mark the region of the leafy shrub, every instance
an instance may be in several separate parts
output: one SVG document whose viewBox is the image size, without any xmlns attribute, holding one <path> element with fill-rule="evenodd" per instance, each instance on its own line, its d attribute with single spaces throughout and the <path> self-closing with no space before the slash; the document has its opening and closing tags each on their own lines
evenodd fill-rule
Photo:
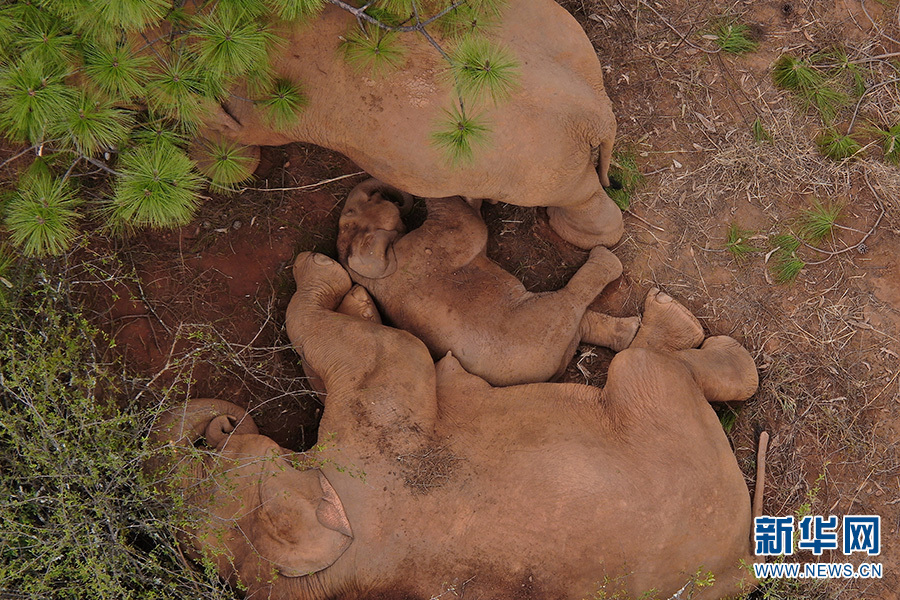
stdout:
<svg viewBox="0 0 900 600">
<path fill-rule="evenodd" d="M 192 597 L 207 600 L 233 597 L 230 591 L 216 577 L 195 571 L 186 565 L 171 534 L 191 521 L 177 510 L 177 497 L 168 502 L 157 496 L 141 474 L 141 466 L 147 454 L 143 441 L 157 411 L 128 404 L 119 367 L 105 362 L 103 337 L 77 312 L 69 307 L 61 285 L 41 273 L 28 273 L 16 280 L 36 279 L 42 281 L 6 300 L 0 320 L 0 540 L 0 596 L 61 599 Z"/>
<path fill-rule="evenodd" d="M 196 13 L 184 10 L 182 3 L 159 0 L 13 0 L 0 5 L 0 130 L 12 142 L 26 144 L 47 166 L 37 197 L 22 181 L 3 218 L 13 243 L 26 255 L 43 256 L 65 252 L 76 238 L 80 206 L 98 203 L 82 202 L 73 176 L 97 169 L 115 177 L 110 194 L 99 199 L 111 230 L 125 231 L 131 227 L 172 227 L 191 220 L 205 181 L 186 149 L 213 107 L 228 99 L 235 84 L 246 81 L 246 96 L 240 100 L 255 103 L 270 126 L 281 130 L 294 126 L 308 102 L 302 82 L 278 78 L 269 59 L 283 43 L 275 32 L 279 22 L 315 18 L 327 3 L 352 11 L 357 9 L 336 0 L 248 0 L 200 3 Z M 436 119 L 432 139 L 451 163 L 472 159 L 472 146 L 487 136 L 487 126 L 465 110 L 466 103 L 488 98 L 497 102 L 507 97 L 517 77 L 517 63 L 506 49 L 480 36 L 484 26 L 496 20 L 502 0 L 440 0 L 426 4 L 411 0 L 375 0 L 344 35 L 343 54 L 352 65 L 377 75 L 403 66 L 405 35 L 424 35 L 446 61 L 456 94 L 454 105 L 445 108 L 449 119 Z M 240 148 L 216 143 L 195 145 L 205 175 L 217 189 L 229 190 L 251 176 L 250 161 Z M 449 37 L 439 43 L 424 27 L 439 18 Z"/>
</svg>

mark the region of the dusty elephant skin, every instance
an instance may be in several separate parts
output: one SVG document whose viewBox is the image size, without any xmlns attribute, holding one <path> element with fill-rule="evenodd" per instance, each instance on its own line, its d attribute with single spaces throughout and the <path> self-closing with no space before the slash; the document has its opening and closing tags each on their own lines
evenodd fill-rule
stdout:
<svg viewBox="0 0 900 600">
<path fill-rule="evenodd" d="M 406 235 L 396 200 L 405 194 L 372 178 L 356 187 L 349 195 L 341 216 L 337 245 L 341 263 L 347 268 L 353 281 L 366 288 L 391 324 L 420 338 L 437 359 L 451 351 L 466 370 L 497 386 L 547 381 L 563 373 L 581 340 L 620 351 L 629 346 L 637 330 L 640 318 L 615 318 L 587 308 L 606 285 L 621 275 L 621 263 L 607 248 L 595 247 L 586 263 L 561 291 L 538 294 L 528 292 L 521 282 L 486 256 L 487 229 L 477 210 L 459 197 L 427 200 L 428 217 L 424 224 Z"/>
<path fill-rule="evenodd" d="M 730 337 L 709 337 L 699 349 L 684 346 L 697 340 L 689 313 L 669 297 L 655 292 L 648 296 L 642 327 L 633 345 L 613 358 L 606 387 L 544 383 L 497 388 L 466 372 L 452 356 L 434 363 L 423 343 L 412 335 L 352 314 L 358 304 L 344 302 L 352 282 L 338 263 L 322 255 L 304 253 L 293 265 L 298 287 L 287 311 L 287 331 L 300 355 L 321 377 L 327 392 L 317 448 L 300 482 L 294 468 L 277 469 L 259 457 L 278 454 L 273 444 L 260 444 L 255 431 L 241 432 L 235 425 L 246 420 L 234 405 L 226 423 L 190 404 L 177 414 L 198 415 L 172 432 L 157 431 L 157 444 L 180 436 L 182 431 L 205 433 L 210 444 L 223 453 L 232 445 L 244 452 L 243 465 L 256 465 L 260 475 L 242 472 L 243 503 L 230 504 L 236 520 L 214 507 L 219 534 L 191 539 L 197 551 L 226 550 L 218 564 L 223 575 L 248 587 L 248 598 L 433 598 L 453 587 L 477 598 L 512 598 L 583 599 L 601 591 L 635 598 L 652 588 L 660 599 L 670 597 L 698 574 L 714 573 L 716 585 L 696 590 L 695 598 L 722 598 L 752 584 L 738 562 L 750 559 L 751 510 L 748 489 L 707 396 L 740 402 L 756 390 L 756 370 L 748 353 Z M 252 518 L 272 496 L 272 488 L 315 511 L 298 523 Z M 280 539 L 284 551 L 314 548 L 309 575 L 295 576 L 275 550 Z M 671 342 L 663 351 L 652 346 L 665 338 Z"/>
<path fill-rule="evenodd" d="M 270 128 L 244 91 L 238 90 L 209 125 L 223 135 L 249 145 L 277 145 L 301 140 L 342 152 L 375 177 L 418 196 L 439 198 L 459 195 L 527 206 L 547 206 L 552 227 L 567 241 L 585 248 L 616 243 L 623 233 L 621 212 L 604 192 L 616 128 L 610 101 L 604 90 L 601 67 L 591 43 L 574 18 L 551 0 L 515 0 L 508 2 L 501 24 L 491 30 L 491 38 L 511 49 L 519 64 L 518 84 L 510 98 L 495 106 L 491 101 L 466 104 L 469 114 L 481 114 L 491 129 L 486 144 L 475 147 L 473 162 L 450 166 L 445 151 L 432 145 L 431 136 L 455 101 L 445 62 L 420 34 L 402 37 L 406 50 L 403 66 L 374 79 L 348 65 L 339 49 L 340 40 L 356 22 L 351 14 L 329 4 L 314 22 L 285 33 L 285 48 L 273 61 L 278 75 L 302 83 L 310 101 L 295 127 L 283 132 Z"/>
</svg>

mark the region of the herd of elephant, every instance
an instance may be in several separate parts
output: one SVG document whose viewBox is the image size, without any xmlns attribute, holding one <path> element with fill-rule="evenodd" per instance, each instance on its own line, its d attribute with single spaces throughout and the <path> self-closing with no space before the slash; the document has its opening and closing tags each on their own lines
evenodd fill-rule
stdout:
<svg viewBox="0 0 900 600">
<path fill-rule="evenodd" d="M 383 82 L 370 81 L 342 67 L 327 44 L 317 44 L 311 61 L 286 53 L 278 70 L 287 77 L 328 78 L 329 85 L 311 86 L 310 115 L 294 134 L 268 131 L 249 105 L 223 105 L 216 132 L 250 145 L 305 140 L 343 151 L 375 176 L 350 192 L 340 217 L 336 260 L 319 253 L 301 253 L 292 263 L 296 289 L 285 314 L 286 331 L 324 405 L 316 447 L 301 454 L 281 447 L 260 432 L 244 408 L 223 400 L 193 399 L 164 413 L 152 429 L 151 443 L 165 449 L 145 465 L 161 491 L 178 494 L 202 516 L 179 536 L 188 556 L 214 564 L 220 575 L 252 597 L 290 600 L 480 598 L 488 599 L 729 598 L 752 590 L 751 521 L 761 502 L 761 480 L 753 500 L 711 402 L 745 402 L 757 389 L 757 371 L 749 352 L 730 336 L 705 337 L 701 324 L 684 306 L 656 288 L 648 292 L 641 317 L 612 317 L 589 307 L 605 286 L 622 275 L 622 265 L 609 248 L 622 236 L 622 215 L 605 193 L 615 125 L 596 53 L 575 20 L 551 0 L 515 1 L 495 35 L 519 54 L 522 85 L 504 107 L 492 113 L 492 143 L 470 166 L 451 168 L 415 137 L 442 101 L 440 85 L 412 87 L 406 77 L 421 77 L 427 66 L 402 71 Z M 480 214 L 480 198 L 548 208 L 550 224 L 565 240 L 591 250 L 588 259 L 564 288 L 535 295 L 485 255 L 488 233 Z M 564 371 L 582 341 L 615 350 L 604 387 L 551 382 Z M 408 232 L 401 211 L 414 198 L 426 198 L 427 220 Z M 323 12 L 317 36 L 353 17 L 334 7 Z M 304 44 L 305 29 L 295 33 L 285 48 Z M 411 60 L 428 62 L 432 54 L 410 52 Z M 316 116 L 316 106 L 346 108 Z"/>
</svg>

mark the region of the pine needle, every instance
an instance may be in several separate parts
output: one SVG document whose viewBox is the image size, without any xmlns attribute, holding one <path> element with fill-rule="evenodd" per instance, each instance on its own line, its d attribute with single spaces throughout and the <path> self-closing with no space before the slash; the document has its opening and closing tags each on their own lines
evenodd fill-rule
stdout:
<svg viewBox="0 0 900 600">
<path fill-rule="evenodd" d="M 68 140 L 68 145 L 72 146 L 80 154 L 89 156 L 115 147 L 129 135 L 133 122 L 129 112 L 114 107 L 110 101 L 97 99 L 83 90 L 61 121 L 61 129 L 55 134 L 60 138 Z"/>
<path fill-rule="evenodd" d="M 199 170 L 210 179 L 212 185 L 222 191 L 229 192 L 235 190 L 234 185 L 250 178 L 257 163 L 256 156 L 249 152 L 247 147 L 225 138 L 217 140 L 205 140 L 198 150 L 200 156 L 197 161 Z"/>
<path fill-rule="evenodd" d="M 473 146 L 485 143 L 489 127 L 477 116 L 469 117 L 456 106 L 452 110 L 445 111 L 445 118 L 439 122 L 438 127 L 431 137 L 433 144 L 447 152 L 448 162 L 452 165 L 472 161 L 474 156 Z"/>
<path fill-rule="evenodd" d="M 725 52 L 740 55 L 752 52 L 758 49 L 759 44 L 750 37 L 750 27 L 745 24 L 738 23 L 732 20 L 718 23 L 713 29 L 712 34 L 715 38 L 715 44 Z"/>
<path fill-rule="evenodd" d="M 469 36 L 461 40 L 451 56 L 451 72 L 462 96 L 472 100 L 482 100 L 490 97 L 495 103 L 508 98 L 514 88 L 518 74 L 518 64 L 508 50 L 480 36 Z"/>
<path fill-rule="evenodd" d="M 91 45 L 85 51 L 85 60 L 84 69 L 85 73 L 100 90 L 117 100 L 124 101 L 143 95 L 147 72 L 150 66 L 150 59 L 146 56 L 136 55 L 131 48 L 123 45 L 117 45 L 110 49 Z"/>
<path fill-rule="evenodd" d="M 843 209 L 843 204 L 830 202 L 824 203 L 818 199 L 814 199 L 812 208 L 803 210 L 797 221 L 797 233 L 806 241 L 814 244 L 819 242 L 832 233 L 834 225 Z"/>
<path fill-rule="evenodd" d="M 765 129 L 760 118 L 758 116 L 751 126 L 751 131 L 754 141 L 761 143 L 774 141 L 770 133 Z"/>
<path fill-rule="evenodd" d="M 365 23 L 362 27 L 355 27 L 346 37 L 341 46 L 346 60 L 358 70 L 370 72 L 374 76 L 378 76 L 392 69 L 399 68 L 403 62 L 404 50 L 400 43 L 396 33 L 385 31 Z"/>
<path fill-rule="evenodd" d="M 850 136 L 843 135 L 832 129 L 828 129 L 815 140 L 824 156 L 836 161 L 848 159 L 853 157 L 862 150 L 861 145 L 854 139 Z"/>
<path fill-rule="evenodd" d="M 761 251 L 761 249 L 751 245 L 750 240 L 756 232 L 752 230 L 747 230 L 742 228 L 736 223 L 732 222 L 729 226 L 726 236 L 726 248 L 738 262 L 744 260 L 748 254 Z"/>
<path fill-rule="evenodd" d="M 325 4 L 325 0 L 269 0 L 269 3 L 280 18 L 287 21 L 303 20 L 316 15 L 321 11 Z"/>
<path fill-rule="evenodd" d="M 42 63 L 20 62 L 0 75 L 0 126 L 7 136 L 17 141 L 28 141 L 35 143 L 42 141 L 48 130 L 61 120 L 71 107 L 75 99 L 75 90 L 65 85 L 62 76 L 59 72 L 46 70 Z"/>
<path fill-rule="evenodd" d="M 37 162 L 35 167 L 30 170 L 20 181 L 18 189 L 9 202 L 5 224 L 10 233 L 10 241 L 26 255 L 40 257 L 60 254 L 69 248 L 77 234 L 74 224 L 78 216 L 74 209 L 76 202 L 74 191 L 66 184 L 53 176 L 43 164 Z"/>
<path fill-rule="evenodd" d="M 268 48 L 274 41 L 274 36 L 257 21 L 238 11 L 217 11 L 211 15 L 200 17 L 193 47 L 198 68 L 202 71 L 208 71 L 218 77 L 237 78 L 262 65 L 268 65 Z"/>
<path fill-rule="evenodd" d="M 286 79 L 277 79 L 274 85 L 268 94 L 257 102 L 262 107 L 269 122 L 276 130 L 285 130 L 296 124 L 304 108 L 308 105 L 309 101 L 302 91 L 301 87 Z"/>
<path fill-rule="evenodd" d="M 153 146 L 142 146 L 123 154 L 120 160 L 120 175 L 117 181 L 111 216 L 114 220 L 124 221 L 136 226 L 149 226 L 155 228 L 179 226 L 189 222 L 198 203 L 197 195 L 203 184 L 202 180 L 193 170 L 194 164 L 183 151 L 175 147 L 164 144 Z"/>
<path fill-rule="evenodd" d="M 888 162 L 894 164 L 900 164 L 900 123 L 885 130 L 880 129 L 876 129 L 876 133 L 882 138 L 882 147 L 884 155 L 884 159 Z"/>
</svg>

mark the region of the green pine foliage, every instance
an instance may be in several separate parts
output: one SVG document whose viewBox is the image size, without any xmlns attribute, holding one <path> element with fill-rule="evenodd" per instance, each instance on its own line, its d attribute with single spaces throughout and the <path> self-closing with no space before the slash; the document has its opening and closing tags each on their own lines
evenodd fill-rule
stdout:
<svg viewBox="0 0 900 600">
<path fill-rule="evenodd" d="M 399 68 L 403 62 L 405 52 L 397 33 L 386 31 L 370 24 L 366 23 L 359 27 L 355 27 L 345 36 L 345 40 L 341 43 L 346 60 L 359 70 L 367 72 L 374 76 L 381 76 L 390 70 Z"/>
<path fill-rule="evenodd" d="M 474 147 L 485 143 L 489 127 L 479 116 L 471 116 L 455 107 L 451 110 L 445 111 L 445 118 L 441 120 L 432 135 L 432 143 L 446 152 L 450 163 L 455 164 L 471 162 L 474 157 Z"/>
<path fill-rule="evenodd" d="M 852 137 L 847 135 L 843 135 L 833 129 L 829 128 L 815 140 L 824 156 L 836 161 L 848 159 L 853 157 L 862 150 L 861 145 Z"/>
<path fill-rule="evenodd" d="M 814 199 L 811 208 L 803 210 L 797 220 L 796 231 L 803 240 L 813 244 L 818 243 L 831 234 L 836 221 L 843 209 L 843 204 L 832 202 L 823 202 L 819 199 Z"/>
<path fill-rule="evenodd" d="M 509 51 L 481 36 L 467 36 L 460 41 L 451 56 L 451 72 L 462 97 L 471 100 L 480 101 L 489 98 L 495 103 L 508 99 L 514 87 L 517 77 L 518 64 Z"/>
<path fill-rule="evenodd" d="M 495 27 L 499 19 L 497 12 L 474 3 L 463 3 L 458 6 L 436 21 L 436 25 L 444 37 L 459 39 L 471 35 L 481 35 Z"/>
<path fill-rule="evenodd" d="M 246 147 L 226 139 L 219 140 L 205 140 L 199 151 L 201 157 L 198 161 L 198 165 L 202 173 L 208 177 L 215 188 L 225 192 L 233 191 L 235 184 L 245 181 L 251 177 L 256 164 L 256 158 L 248 152 Z"/>
<path fill-rule="evenodd" d="M 751 36 L 751 31 L 748 25 L 740 23 L 733 19 L 728 19 L 719 22 L 714 26 L 710 35 L 714 36 L 714 42 L 723 51 L 728 53 L 740 55 L 755 51 L 758 49 L 759 44 Z"/>
<path fill-rule="evenodd" d="M 99 46 L 88 46 L 85 51 L 84 62 L 84 73 L 98 89 L 111 98 L 116 99 L 129 99 L 141 96 L 145 86 L 147 73 L 152 63 L 149 56 L 136 54 L 132 48 L 126 44 L 116 44 L 110 47 Z"/>
<path fill-rule="evenodd" d="M 752 245 L 750 240 L 757 232 L 741 228 L 737 223 L 732 222 L 729 226 L 726 235 L 726 248 L 731 255 L 739 262 L 745 259 L 751 253 L 760 251 L 760 249 Z"/>
<path fill-rule="evenodd" d="M 268 93 L 257 102 L 264 109 L 264 113 L 271 126 L 278 130 L 286 130 L 297 122 L 303 110 L 309 102 L 301 87 L 286 79 L 278 78 Z"/>
<path fill-rule="evenodd" d="M 772 135 L 764 128 L 761 118 L 758 117 L 751 125 L 751 131 L 754 141 L 761 143 L 764 142 L 769 142 L 773 141 Z"/>
<path fill-rule="evenodd" d="M 202 171 L 215 187 L 224 191 L 248 176 L 252 160 L 238 146 L 217 147 L 201 169 L 184 152 L 225 101 L 254 103 L 268 126 L 281 131 L 295 126 L 308 103 L 302 82 L 285 79 L 274 72 L 270 58 L 279 52 L 281 22 L 315 18 L 328 0 L 226 0 L 196 3 L 192 9 L 172 0 L 10 0 L 0 4 L 0 135 L 53 164 L 53 171 L 41 176 L 39 190 L 21 189 L 10 196 L 4 222 L 14 245 L 27 253 L 41 256 L 64 251 L 73 241 L 82 207 L 103 204 L 109 209 L 95 214 L 107 217 L 109 229 L 175 226 L 189 222 L 203 186 Z M 404 33 L 428 21 L 431 32 L 445 32 L 434 42 L 453 74 L 458 103 L 433 136 L 434 143 L 446 149 L 451 163 L 471 159 L 473 146 L 483 142 L 488 129 L 480 119 L 466 115 L 462 98 L 500 102 L 515 86 L 516 62 L 509 52 L 477 34 L 497 19 L 504 0 L 437 0 L 431 4 L 410 0 L 375 0 L 345 37 L 340 50 L 350 63 L 377 76 L 404 65 Z M 111 183 L 75 188 L 70 181 L 89 173 L 107 172 Z M 38 190 L 46 205 L 34 204 Z M 432 24 L 431 18 L 447 11 L 443 18 Z M 112 188 L 112 200 L 103 197 Z"/>
<path fill-rule="evenodd" d="M 777 283 L 781 284 L 793 282 L 805 266 L 805 262 L 800 259 L 796 254 L 801 244 L 801 240 L 790 234 L 778 234 L 772 238 L 771 242 L 775 249 L 772 257 L 769 262 L 769 269 Z"/>
<path fill-rule="evenodd" d="M 138 146 L 122 155 L 119 167 L 120 171 L 111 208 L 113 222 L 126 222 L 136 226 L 147 226 L 161 228 L 183 225 L 189 222 L 198 201 L 196 194 L 202 187 L 203 181 L 193 169 L 194 163 L 180 148 L 166 144 Z"/>
<path fill-rule="evenodd" d="M 78 91 L 78 97 L 63 116 L 60 129 L 55 137 L 65 140 L 66 145 L 74 148 L 77 153 L 87 156 L 93 155 L 105 150 L 117 147 L 119 143 L 128 137 L 132 126 L 132 117 L 128 112 L 114 107 L 110 101 L 98 98 L 86 91 Z"/>
<path fill-rule="evenodd" d="M 900 164 L 900 123 L 885 129 L 876 129 L 876 133 L 882 140 L 882 144 L 883 154 L 886 161 L 893 164 Z"/>
<path fill-rule="evenodd" d="M 77 234 L 75 223 L 79 214 L 74 210 L 77 203 L 75 190 L 65 182 L 55 177 L 43 161 L 36 161 L 21 179 L 17 190 L 7 203 L 4 225 L 10 230 L 10 241 L 26 255 L 40 257 L 62 253 L 70 248 Z"/>
</svg>

